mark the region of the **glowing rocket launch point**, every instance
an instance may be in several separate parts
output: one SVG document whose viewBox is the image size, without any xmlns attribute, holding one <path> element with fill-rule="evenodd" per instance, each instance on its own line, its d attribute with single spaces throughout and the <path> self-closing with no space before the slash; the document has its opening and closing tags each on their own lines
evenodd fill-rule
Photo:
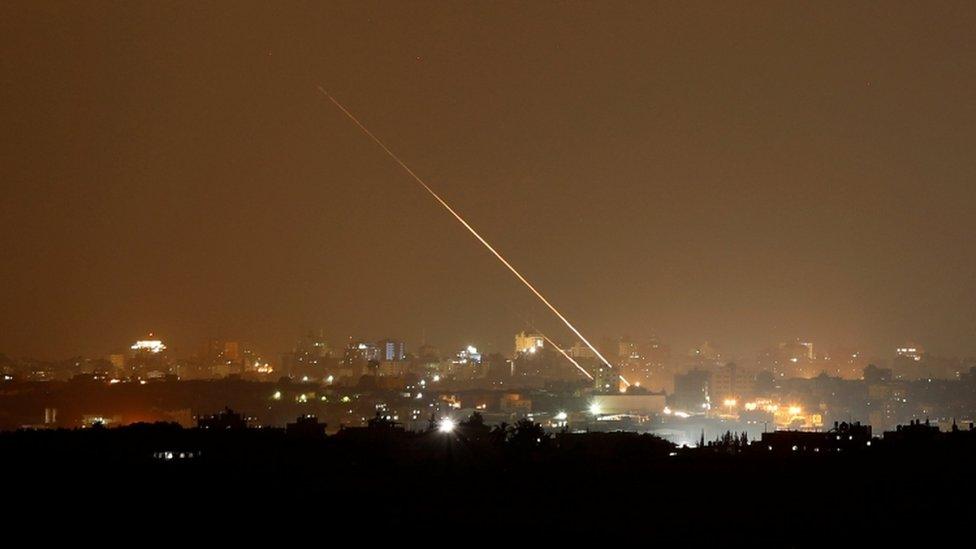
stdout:
<svg viewBox="0 0 976 549">
<path fill-rule="evenodd" d="M 609 368 L 614 368 L 611 364 L 548 300 L 524 277 L 443 199 L 377 137 L 371 132 L 348 110 L 323 88 L 319 85 L 318 90 L 326 97 L 397 163 L 439 203 L 450 213 L 500 261 L 568 327 Z M 622 376 L 617 376 L 628 387 L 630 383 Z"/>
</svg>

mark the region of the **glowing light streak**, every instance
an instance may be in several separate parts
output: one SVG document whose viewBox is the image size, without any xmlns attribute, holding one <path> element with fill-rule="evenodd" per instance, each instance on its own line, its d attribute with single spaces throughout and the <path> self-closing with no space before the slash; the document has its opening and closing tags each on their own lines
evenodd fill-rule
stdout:
<svg viewBox="0 0 976 549">
<path fill-rule="evenodd" d="M 547 342 L 556 349 L 571 363 L 588 378 L 592 381 L 595 378 L 586 370 L 573 358 L 564 350 L 554 342 L 550 338 L 540 331 L 536 330 L 543 338 Z"/>
<path fill-rule="evenodd" d="M 571 322 L 530 283 L 522 274 L 479 234 L 476 230 L 421 178 L 347 109 L 319 85 L 318 90 L 327 98 L 381 148 L 406 172 L 452 215 L 505 266 L 534 294 L 591 350 L 609 368 L 613 368 L 612 364 L 579 332 Z M 626 385 L 631 385 L 622 375 L 618 375 L 619 379 Z"/>
</svg>

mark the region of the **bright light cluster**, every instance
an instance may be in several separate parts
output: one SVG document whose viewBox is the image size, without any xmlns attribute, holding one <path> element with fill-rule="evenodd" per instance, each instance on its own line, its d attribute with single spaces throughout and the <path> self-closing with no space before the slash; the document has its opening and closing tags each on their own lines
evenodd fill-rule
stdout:
<svg viewBox="0 0 976 549">
<path fill-rule="evenodd" d="M 161 340 L 138 340 L 131 347 L 132 350 L 137 351 L 147 351 L 153 353 L 159 353 L 166 349 L 166 347 Z"/>
</svg>

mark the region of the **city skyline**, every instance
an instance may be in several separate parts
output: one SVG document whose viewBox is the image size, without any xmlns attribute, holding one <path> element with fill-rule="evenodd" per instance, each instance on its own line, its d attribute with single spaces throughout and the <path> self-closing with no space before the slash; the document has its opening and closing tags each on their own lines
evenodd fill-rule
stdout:
<svg viewBox="0 0 976 549">
<path fill-rule="evenodd" d="M 974 83 L 973 12 L 950 2 L 922 8 L 851 5 L 824 13 L 812 6 L 762 3 L 750 6 L 560 6 L 504 4 L 473 9 L 332 3 L 303 10 L 254 4 L 161 11 L 148 4 L 44 7 L 6 4 L 2 43 L 8 80 L 0 106 L 11 139 L 4 140 L 2 174 L 7 190 L 0 213 L 13 230 L 4 231 L 0 351 L 17 356 L 95 355 L 146 330 L 165 333 L 177 348 L 213 334 L 240 338 L 276 352 L 288 349 L 296 332 L 318 326 L 333 334 L 383 334 L 505 348 L 511 331 L 527 315 L 558 342 L 572 338 L 541 306 L 322 101 L 316 87 L 324 85 L 369 124 L 591 337 L 656 334 L 680 349 L 711 340 L 735 356 L 750 356 L 767 343 L 801 337 L 880 355 L 912 339 L 947 357 L 976 355 L 976 256 L 968 242 L 974 232 L 973 159 L 961 149 L 976 125 L 962 95 Z"/>
</svg>

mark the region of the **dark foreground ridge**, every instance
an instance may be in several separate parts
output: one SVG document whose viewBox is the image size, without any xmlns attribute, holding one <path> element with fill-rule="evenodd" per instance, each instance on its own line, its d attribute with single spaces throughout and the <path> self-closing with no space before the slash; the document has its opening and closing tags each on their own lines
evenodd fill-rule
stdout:
<svg viewBox="0 0 976 549">
<path fill-rule="evenodd" d="M 976 455 L 976 433 L 971 426 L 944 434 L 920 421 L 873 439 L 868 427 L 841 424 L 827 433 L 775 432 L 753 442 L 731 433 L 700 448 L 680 448 L 653 435 L 630 433 L 549 433 L 527 419 L 512 426 L 488 427 L 477 414 L 455 425 L 432 423 L 425 432 L 411 432 L 377 416 L 366 428 L 348 428 L 331 437 L 314 417 L 304 417 L 285 428 L 248 428 L 240 416 L 229 410 L 202 420 L 193 430 L 165 423 L 70 430 L 23 430 L 0 434 L 0 457 L 8 501 L 22 501 L 25 509 L 59 509 L 66 512 L 150 513 L 150 509 L 211 516 L 310 516 L 338 530 L 374 524 L 405 529 L 425 526 L 478 528 L 504 524 L 573 531 L 653 530 L 669 537 L 694 537 L 702 528 L 778 532 L 784 544 L 802 544 L 805 529 L 823 529 L 834 520 L 867 533 L 916 522 L 938 510 L 946 516 L 964 516 L 974 509 L 973 459 Z"/>
</svg>

